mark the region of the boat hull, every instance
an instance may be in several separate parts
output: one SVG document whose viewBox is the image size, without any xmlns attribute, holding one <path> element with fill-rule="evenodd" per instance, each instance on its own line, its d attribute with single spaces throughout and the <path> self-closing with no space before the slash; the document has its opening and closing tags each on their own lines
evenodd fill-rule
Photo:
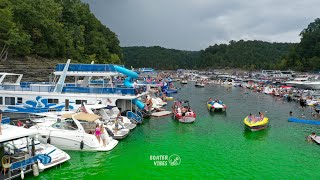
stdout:
<svg viewBox="0 0 320 180">
<path fill-rule="evenodd" d="M 180 114 L 182 113 L 173 112 L 174 114 L 174 119 L 175 119 L 182 123 L 191 123 L 195 122 L 196 116 L 194 112 L 188 112 L 192 114 L 188 115 L 189 114 L 184 115 Z"/>
<path fill-rule="evenodd" d="M 266 117 L 265 116 L 263 120 L 258 120 L 260 121 L 252 122 L 247 116 L 244 120 L 245 127 L 252 131 L 259 131 L 267 128 L 268 127 L 269 119 Z"/>
<path fill-rule="evenodd" d="M 218 107 L 211 104 L 207 103 L 207 107 L 210 112 L 225 112 L 227 108 L 225 105 L 221 105 Z"/>
<path fill-rule="evenodd" d="M 196 117 L 195 119 L 195 117 L 185 116 L 186 117 L 179 118 L 178 121 L 182 123 L 191 123 L 195 122 Z"/>
<path fill-rule="evenodd" d="M 64 133 L 63 131 L 59 132 L 53 130 L 49 131 L 45 130 L 41 130 L 39 131 L 38 132 L 38 138 L 40 142 L 45 143 L 43 144 L 49 143 L 63 150 L 85 151 L 109 151 L 113 149 L 118 143 L 118 141 L 113 139 L 109 137 L 107 141 L 107 145 L 104 147 L 102 141 L 102 139 L 98 144 L 96 137 L 93 135 L 86 134 L 84 137 L 82 133 L 73 134 L 69 133 Z M 81 148 L 81 141 L 83 141 L 83 148 Z M 50 143 L 48 140 L 49 135 L 50 137 Z M 105 135 L 108 136 L 108 134 Z"/>
</svg>

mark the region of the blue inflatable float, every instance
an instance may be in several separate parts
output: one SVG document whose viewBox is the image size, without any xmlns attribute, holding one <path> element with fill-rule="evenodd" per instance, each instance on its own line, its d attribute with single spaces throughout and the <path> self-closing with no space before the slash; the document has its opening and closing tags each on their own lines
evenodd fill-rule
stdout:
<svg viewBox="0 0 320 180">
<path fill-rule="evenodd" d="M 320 121 L 312 120 L 299 119 L 297 118 L 292 117 L 288 118 L 289 123 L 290 122 L 301 123 L 307 124 L 320 125 Z"/>
</svg>

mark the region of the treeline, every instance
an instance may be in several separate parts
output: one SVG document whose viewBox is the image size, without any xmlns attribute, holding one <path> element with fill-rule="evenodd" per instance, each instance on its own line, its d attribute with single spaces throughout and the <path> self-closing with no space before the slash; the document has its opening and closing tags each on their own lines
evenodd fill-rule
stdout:
<svg viewBox="0 0 320 180">
<path fill-rule="evenodd" d="M 185 51 L 170 49 L 166 49 L 158 46 L 152 47 L 127 47 L 123 48 L 124 58 L 124 63 L 129 66 L 140 67 L 152 67 L 158 69 L 177 69 L 181 68 L 196 69 L 225 68 L 240 68 L 252 70 L 257 69 L 274 69 L 279 68 L 278 62 L 283 55 L 289 52 L 293 45 L 289 43 L 271 43 L 259 41 L 245 41 L 241 40 L 237 42 L 231 40 L 229 44 L 223 44 L 211 46 L 202 51 Z"/>
<path fill-rule="evenodd" d="M 0 0 L 0 59 L 4 60 L 9 57 L 34 55 L 49 58 L 69 58 L 88 63 L 93 60 L 97 63 L 119 63 L 122 58 L 122 54 L 118 39 L 115 33 L 105 26 L 91 13 L 88 5 L 78 0 Z"/>
<path fill-rule="evenodd" d="M 240 68 L 252 70 L 259 69 L 279 69 L 278 64 L 280 57 L 289 52 L 294 44 L 286 43 L 272 43 L 260 41 L 245 41 L 242 40 L 238 41 L 230 41 L 229 44 L 223 44 L 211 46 L 202 51 L 201 52 L 201 56 L 198 62 L 200 68 L 214 67 L 217 68 Z"/>
<path fill-rule="evenodd" d="M 183 68 L 186 69 L 195 68 L 200 56 L 200 52 L 196 51 L 185 51 L 172 49 L 168 49 L 157 46 L 149 47 L 144 47 L 123 47 L 124 62 L 126 66 L 141 67 L 150 67 L 158 69 L 166 69 L 170 70 Z"/>
<path fill-rule="evenodd" d="M 314 71 L 319 72 L 320 70 L 320 20 L 318 17 L 314 22 L 310 23 L 307 28 L 306 28 L 300 33 L 301 41 L 301 42 L 297 44 L 292 48 L 290 52 L 282 56 L 281 60 L 279 64 L 282 69 L 289 68 L 296 69 L 294 70 L 301 71 Z"/>
</svg>

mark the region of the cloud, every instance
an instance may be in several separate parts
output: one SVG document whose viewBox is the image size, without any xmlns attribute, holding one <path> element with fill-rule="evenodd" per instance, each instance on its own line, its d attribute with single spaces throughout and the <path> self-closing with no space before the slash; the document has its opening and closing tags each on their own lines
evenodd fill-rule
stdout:
<svg viewBox="0 0 320 180">
<path fill-rule="evenodd" d="M 117 34 L 120 40 L 122 46 L 151 46 L 156 45 L 171 48 L 189 50 L 200 50 L 216 43 L 226 43 L 232 40 L 238 40 L 242 39 L 249 40 L 261 40 L 273 42 L 299 42 L 300 39 L 299 34 L 307 25 L 318 17 L 318 8 L 320 5 L 320 1 L 314 0 L 301 1 L 293 0 L 261 0 L 257 1 L 247 0 L 231 0 L 225 1 L 219 0 L 109 0 L 105 1 L 97 0 L 84 0 L 89 3 L 92 10 L 99 20 Z"/>
</svg>

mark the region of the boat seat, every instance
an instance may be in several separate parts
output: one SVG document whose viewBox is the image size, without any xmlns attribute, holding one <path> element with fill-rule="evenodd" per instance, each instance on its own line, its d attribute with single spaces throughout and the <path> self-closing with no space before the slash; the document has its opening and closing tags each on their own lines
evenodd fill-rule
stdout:
<svg viewBox="0 0 320 180">
<path fill-rule="evenodd" d="M 99 112 L 102 117 L 103 120 L 110 120 L 111 118 L 110 117 L 104 109 L 101 109 Z"/>
<path fill-rule="evenodd" d="M 10 156 L 6 155 L 5 154 L 2 158 L 2 171 L 4 171 L 4 175 L 5 175 L 7 168 L 9 171 L 11 166 L 10 161 Z"/>
</svg>

